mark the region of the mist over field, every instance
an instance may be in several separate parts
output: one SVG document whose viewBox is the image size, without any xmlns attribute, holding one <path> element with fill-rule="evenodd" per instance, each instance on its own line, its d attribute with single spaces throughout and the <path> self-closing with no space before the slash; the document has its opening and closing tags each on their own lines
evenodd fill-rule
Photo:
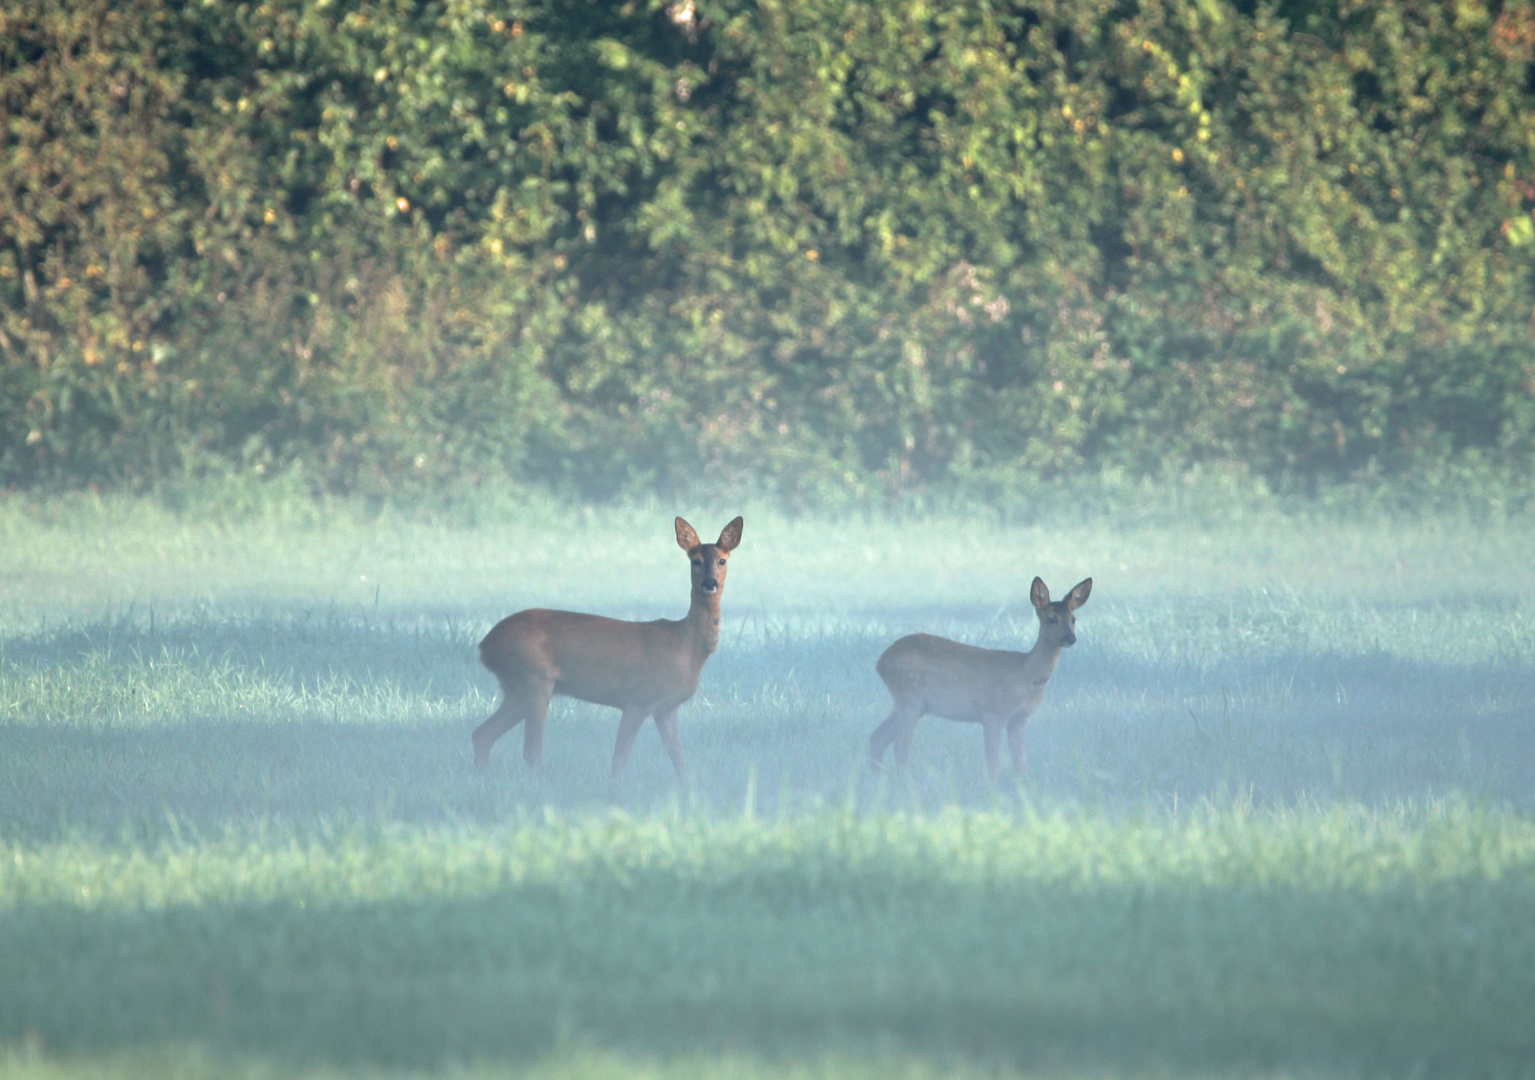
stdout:
<svg viewBox="0 0 1535 1080">
<path fill-rule="evenodd" d="M 1221 524 L 1091 516 L 790 519 L 753 506 L 677 507 L 705 533 L 746 514 L 722 605 L 722 642 L 680 718 L 693 783 L 682 790 L 649 723 L 620 781 L 607 779 L 618 712 L 557 697 L 538 769 L 521 761 L 521 728 L 498 743 L 486 774 L 474 772 L 468 735 L 497 703 L 474 646 L 500 616 L 537 604 L 639 619 L 682 616 L 689 582 L 667 507 L 585 509 L 539 504 L 484 519 L 280 504 L 239 516 L 166 511 L 143 501 L 0 502 L 0 1031 L 13 1075 L 305 1075 L 461 1067 L 554 1076 L 715 1075 L 1377 1075 L 1412 1068 L 1459 1075 L 1521 1075 L 1531 1059 L 1535 888 L 1532 571 L 1523 523 L 1234 515 Z M 907 770 L 867 770 L 867 737 L 890 705 L 872 662 L 892 639 L 918 629 L 993 647 L 1028 649 L 1038 626 L 1026 590 L 1037 572 L 1056 592 L 1090 574 L 1095 588 L 1028 732 L 1028 775 L 989 785 L 977 726 L 923 718 Z"/>
<path fill-rule="evenodd" d="M 1535 1078 L 1535 6 L 1528 0 L 1034 0 L 942 5 L 920 0 L 261 0 L 8 0 L 0 6 L 0 1078 L 179 1077 L 893 1078 L 1012 1077 Z M 620 710 L 556 696 L 537 765 L 523 760 L 525 722 L 490 748 L 470 737 L 503 701 L 478 646 L 499 619 L 536 607 L 487 650 L 527 710 L 561 669 Z M 933 716 L 1003 699 L 1039 703 L 1022 734 Z M 682 619 L 689 635 L 591 621 Z M 678 719 L 667 708 L 715 644 Z"/>
<path fill-rule="evenodd" d="M 1532 796 L 1531 568 L 1520 526 L 1256 520 L 1217 527 L 1117 526 L 1110 520 L 1004 525 L 992 520 L 796 520 L 751 513 L 722 604 L 721 645 L 681 718 L 695 783 L 681 794 L 650 725 L 624 778 L 606 780 L 617 710 L 557 697 L 551 711 L 542 770 L 522 764 L 520 727 L 498 743 L 488 778 L 467 770 L 468 731 L 494 708 L 499 691 L 475 651 L 488 626 L 516 609 L 548 606 L 634 619 L 681 618 L 688 605 L 687 563 L 662 509 L 561 513 L 552 507 L 478 528 L 410 520 L 189 522 L 130 505 L 86 528 L 44 524 L 13 506 L 4 594 L 7 739 L 5 821 L 32 836 L 167 829 L 166 812 L 205 829 L 267 816 L 301 825 L 330 818 L 499 821 L 518 809 L 686 806 L 714 814 L 873 803 L 894 809 L 991 804 L 977 727 L 928 716 L 919 726 L 911 777 L 863 777 L 867 735 L 890 707 L 872 663 L 893 639 L 918 629 L 989 647 L 1028 650 L 1039 628 L 1026 589 L 1036 573 L 1059 595 L 1087 575 L 1095 589 L 1029 733 L 1029 797 L 1145 813 L 1210 799 L 1287 806 L 1357 800 L 1380 806 L 1424 796 L 1526 804 Z M 112 760 L 150 775 L 120 786 L 96 773 Z M 728 508 L 690 516 L 723 525 Z"/>
</svg>

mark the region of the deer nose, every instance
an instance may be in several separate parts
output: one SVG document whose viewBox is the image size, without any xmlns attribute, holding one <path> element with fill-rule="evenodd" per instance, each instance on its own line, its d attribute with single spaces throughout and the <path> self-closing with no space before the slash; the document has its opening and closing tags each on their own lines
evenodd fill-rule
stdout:
<svg viewBox="0 0 1535 1080">
<path fill-rule="evenodd" d="M 1069 629 L 1064 632 L 1063 643 L 1066 646 L 1070 646 L 1075 644 L 1077 639 L 1075 633 Z"/>
<path fill-rule="evenodd" d="M 714 578 L 706 578 L 701 583 L 702 590 L 707 593 L 712 593 L 718 590 L 718 581 Z"/>
</svg>

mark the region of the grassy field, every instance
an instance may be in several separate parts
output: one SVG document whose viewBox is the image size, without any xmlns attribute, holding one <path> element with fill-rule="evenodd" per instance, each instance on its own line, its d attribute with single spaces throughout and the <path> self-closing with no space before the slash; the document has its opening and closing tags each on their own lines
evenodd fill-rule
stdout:
<svg viewBox="0 0 1535 1080">
<path fill-rule="evenodd" d="M 500 615 L 541 604 L 647 619 L 685 610 L 688 573 L 665 508 L 566 510 L 548 506 L 434 517 L 293 503 L 173 513 L 145 500 L 0 501 L 0 1075 L 24 1077 L 490 1075 L 653 1077 L 1206 1076 L 1535 1076 L 1535 566 L 1525 524 L 1229 516 L 1218 524 L 1073 520 L 792 521 L 745 507 L 678 508 L 708 536 L 744 508 L 747 525 L 725 598 L 722 644 L 680 722 L 695 782 L 681 792 L 653 729 L 644 730 L 622 781 L 606 779 L 616 714 L 557 700 L 539 771 L 522 765 L 519 730 L 500 743 L 487 776 L 473 773 L 468 734 L 496 704 L 474 644 Z M 1096 588 L 1029 734 L 1029 776 L 987 785 L 978 729 L 924 719 L 908 774 L 865 772 L 865 740 L 888 706 L 872 665 L 885 643 L 915 629 L 1026 649 L 1034 636 L 1027 582 L 1039 572 L 1058 594 L 1088 574 Z"/>
</svg>

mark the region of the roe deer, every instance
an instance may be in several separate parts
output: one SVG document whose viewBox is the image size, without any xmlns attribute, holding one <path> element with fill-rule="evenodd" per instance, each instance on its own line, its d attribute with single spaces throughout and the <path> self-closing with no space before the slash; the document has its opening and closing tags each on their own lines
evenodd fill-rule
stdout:
<svg viewBox="0 0 1535 1080">
<path fill-rule="evenodd" d="M 1077 584 L 1062 601 L 1052 602 L 1044 582 L 1035 576 L 1030 594 L 1040 622 L 1037 641 L 1028 653 L 980 648 L 928 634 L 913 634 L 897 640 L 880 657 L 875 667 L 894 699 L 893 711 L 870 735 L 871 762 L 877 767 L 893 741 L 897 766 L 907 766 L 912 737 L 918 720 L 927 713 L 954 720 L 980 723 L 983 728 L 988 775 L 994 784 L 1001 773 L 1001 735 L 1006 730 L 1015 774 L 1021 776 L 1025 765 L 1024 730 L 1026 722 L 1044 698 L 1045 688 L 1058 663 L 1062 649 L 1076 643 L 1074 611 L 1087 602 L 1092 584 L 1091 577 Z"/>
<path fill-rule="evenodd" d="M 483 771 L 494 742 L 520 722 L 525 722 L 524 759 L 538 765 L 551 695 L 560 694 L 622 710 L 611 769 L 614 779 L 621 773 L 642 723 L 652 715 L 680 781 L 686 785 L 686 767 L 677 727 L 677 710 L 697 689 L 703 664 L 718 647 L 721 599 L 729 555 L 740 543 L 743 521 L 738 516 L 725 527 L 716 543 L 706 545 L 680 516 L 675 521 L 677 543 L 690 556 L 692 584 L 690 609 L 684 619 L 631 622 L 575 612 L 532 609 L 513 614 L 495 625 L 479 645 L 482 663 L 497 677 L 504 695 L 500 706 L 472 735 L 476 766 Z"/>
</svg>

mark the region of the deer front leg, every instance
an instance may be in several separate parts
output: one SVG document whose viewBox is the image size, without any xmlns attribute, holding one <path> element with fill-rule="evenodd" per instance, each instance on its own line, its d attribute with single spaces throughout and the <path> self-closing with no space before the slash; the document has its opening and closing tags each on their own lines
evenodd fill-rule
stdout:
<svg viewBox="0 0 1535 1080">
<path fill-rule="evenodd" d="M 680 784 L 686 788 L 688 782 L 686 766 L 677 722 L 678 706 L 673 706 L 659 711 L 655 714 L 655 722 L 665 747 L 674 767 Z"/>
<path fill-rule="evenodd" d="M 627 761 L 639 730 L 649 713 L 647 709 L 633 708 L 626 708 L 622 712 L 611 765 L 611 778 L 615 780 L 619 777 Z"/>
<path fill-rule="evenodd" d="M 993 719 L 982 720 L 983 727 L 987 770 L 990 782 L 994 784 L 998 781 L 1001 769 L 1001 745 L 1003 726 L 1000 721 Z"/>
<path fill-rule="evenodd" d="M 1026 764 L 1025 743 L 1025 721 L 1018 721 L 1008 725 L 1007 730 L 1008 743 L 1010 752 L 1015 780 L 1021 780 L 1025 771 Z"/>
</svg>

